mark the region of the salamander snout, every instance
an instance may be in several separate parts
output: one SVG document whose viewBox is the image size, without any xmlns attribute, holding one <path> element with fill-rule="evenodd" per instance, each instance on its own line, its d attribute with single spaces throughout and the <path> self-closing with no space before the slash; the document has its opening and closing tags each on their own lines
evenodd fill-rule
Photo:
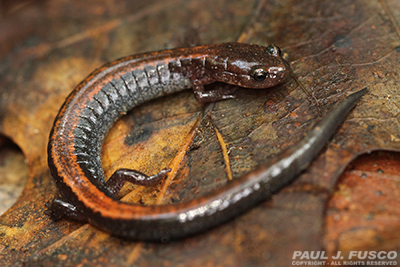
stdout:
<svg viewBox="0 0 400 267">
<path fill-rule="evenodd" d="M 289 66 L 285 59 L 284 60 L 282 52 L 280 48 L 272 44 L 265 48 L 265 57 L 260 62 L 264 63 L 257 66 L 253 66 L 251 70 L 251 74 L 250 74 L 254 82 L 265 83 L 261 87 L 265 86 L 265 85 L 269 86 L 273 86 L 280 83 L 285 80 L 288 74 L 288 70 Z M 259 86 L 255 85 L 255 88 L 259 88 Z"/>
<path fill-rule="evenodd" d="M 250 74 L 248 79 L 244 79 L 241 83 L 242 86 L 245 87 L 257 89 L 262 88 L 266 88 L 270 87 L 275 86 L 283 82 L 287 77 L 289 72 L 288 69 L 289 68 L 286 62 L 281 61 L 279 64 L 273 64 L 269 66 L 267 65 L 260 65 L 252 67 Z M 245 75 L 242 77 L 245 78 Z"/>
<path fill-rule="evenodd" d="M 262 82 L 266 80 L 267 79 L 282 79 L 286 78 L 287 74 L 287 70 L 285 67 L 281 66 L 276 66 L 267 68 L 259 67 L 253 67 L 251 75 L 254 81 L 258 82 Z"/>
</svg>

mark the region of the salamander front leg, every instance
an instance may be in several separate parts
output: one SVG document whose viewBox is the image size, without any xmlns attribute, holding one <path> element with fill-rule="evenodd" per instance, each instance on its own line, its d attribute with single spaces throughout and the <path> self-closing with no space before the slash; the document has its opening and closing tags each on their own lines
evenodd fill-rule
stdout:
<svg viewBox="0 0 400 267">
<path fill-rule="evenodd" d="M 231 94 L 237 90 L 237 88 L 233 87 L 222 87 L 218 89 L 206 91 L 204 88 L 203 84 L 199 81 L 195 79 L 192 83 L 194 94 L 195 97 L 198 102 L 205 103 L 213 102 L 226 99 L 232 99 L 236 96 Z"/>
<path fill-rule="evenodd" d="M 167 173 L 172 170 L 169 168 L 164 168 L 158 173 L 154 175 L 150 176 L 144 174 L 138 171 L 130 169 L 121 168 L 114 172 L 114 173 L 108 180 L 105 185 L 110 190 L 112 194 L 116 197 L 124 184 L 128 182 L 139 185 L 150 186 L 155 184 L 165 177 Z"/>
</svg>

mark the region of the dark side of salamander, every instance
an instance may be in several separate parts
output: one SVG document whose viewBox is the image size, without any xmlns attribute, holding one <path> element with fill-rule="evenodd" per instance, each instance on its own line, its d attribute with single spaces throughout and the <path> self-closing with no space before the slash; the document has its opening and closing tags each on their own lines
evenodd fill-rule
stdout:
<svg viewBox="0 0 400 267">
<path fill-rule="evenodd" d="M 154 206 L 133 205 L 118 201 L 115 197 L 125 182 L 146 185 L 150 185 L 158 182 L 171 170 L 167 168 L 152 176 L 148 176 L 135 170 L 125 169 L 117 170 L 106 182 L 101 163 L 101 145 L 109 129 L 118 118 L 132 108 L 150 100 L 193 87 L 196 100 L 203 102 L 217 101 L 234 97 L 229 90 L 205 91 L 203 86 L 217 81 L 249 88 L 260 89 L 280 85 L 289 74 L 287 62 L 282 59 L 280 50 L 274 46 L 264 47 L 256 45 L 233 43 L 215 45 L 162 51 L 132 56 L 114 61 L 93 72 L 69 95 L 59 112 L 50 135 L 48 150 L 48 159 L 50 170 L 61 196 L 53 201 L 51 211 L 54 218 L 68 217 L 86 221 L 112 234 L 127 238 L 154 241 L 174 239 L 198 233 L 231 219 L 266 198 L 286 184 L 301 172 L 328 140 L 340 122 L 361 96 L 360 94 L 349 97 L 323 119 L 305 139 L 277 158 L 277 161 L 252 172 L 203 197 L 182 203 Z M 304 141 L 313 139 L 311 144 Z"/>
</svg>

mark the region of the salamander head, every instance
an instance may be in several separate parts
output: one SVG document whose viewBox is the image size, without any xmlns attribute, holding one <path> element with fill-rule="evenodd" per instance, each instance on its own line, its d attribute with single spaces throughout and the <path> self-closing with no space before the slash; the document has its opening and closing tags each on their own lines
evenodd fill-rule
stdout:
<svg viewBox="0 0 400 267">
<path fill-rule="evenodd" d="M 280 49 L 274 45 L 270 45 L 267 47 L 257 45 L 237 43 L 226 43 L 224 48 L 219 51 L 223 51 L 215 58 L 215 64 L 219 65 L 214 74 L 215 80 L 248 88 L 261 89 L 275 86 L 283 82 L 287 77 L 289 73 L 289 64 L 282 57 L 282 53 Z"/>
</svg>

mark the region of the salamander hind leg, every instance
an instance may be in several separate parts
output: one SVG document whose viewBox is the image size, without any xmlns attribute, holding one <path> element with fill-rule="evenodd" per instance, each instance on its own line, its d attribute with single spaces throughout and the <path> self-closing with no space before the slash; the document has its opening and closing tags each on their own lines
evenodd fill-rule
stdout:
<svg viewBox="0 0 400 267">
<path fill-rule="evenodd" d="M 237 88 L 233 87 L 221 87 L 217 89 L 205 91 L 203 84 L 199 81 L 195 79 L 192 83 L 194 94 L 195 97 L 198 102 L 205 103 L 213 102 L 226 99 L 232 99 L 236 96 L 231 94 L 237 90 Z"/>
<path fill-rule="evenodd" d="M 162 169 L 159 173 L 155 174 L 156 175 L 149 176 L 133 169 L 129 169 L 121 168 L 114 172 L 114 174 L 110 177 L 106 183 L 106 187 L 110 190 L 112 194 L 116 197 L 124 184 L 128 182 L 139 185 L 147 186 L 151 186 L 155 184 L 165 177 L 167 173 L 171 171 L 171 169 L 167 168 Z"/>
<path fill-rule="evenodd" d="M 46 204 L 50 208 L 45 213 L 51 216 L 53 220 L 59 220 L 66 217 L 74 220 L 81 221 L 87 221 L 86 217 L 81 213 L 79 212 L 75 206 L 66 200 L 65 200 L 59 195 L 53 199 L 53 200 L 50 205 Z"/>
</svg>

